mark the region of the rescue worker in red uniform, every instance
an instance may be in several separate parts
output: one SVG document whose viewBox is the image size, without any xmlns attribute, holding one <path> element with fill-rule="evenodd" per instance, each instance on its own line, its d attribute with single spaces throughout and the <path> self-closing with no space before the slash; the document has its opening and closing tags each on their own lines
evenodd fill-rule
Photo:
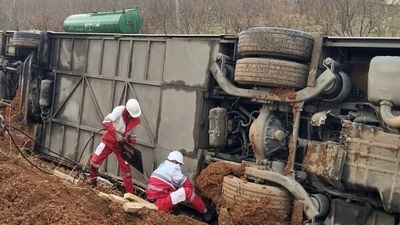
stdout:
<svg viewBox="0 0 400 225">
<path fill-rule="evenodd" d="M 136 130 L 140 124 L 141 107 L 136 99 L 129 99 L 125 105 L 115 107 L 111 113 L 106 116 L 103 122 L 103 125 L 106 130 L 102 136 L 101 142 L 90 159 L 90 166 L 89 171 L 90 177 L 87 182 L 91 185 L 95 186 L 99 168 L 107 157 L 112 153 L 114 153 L 118 162 L 126 193 L 133 193 L 133 184 L 130 165 L 124 160 L 119 149 L 118 142 L 125 140 L 133 146 L 136 144 Z"/>
<path fill-rule="evenodd" d="M 193 208 L 202 215 L 207 222 L 213 218 L 212 210 L 208 210 L 202 199 L 194 192 L 194 188 L 190 180 L 182 173 L 181 166 L 183 163 L 183 156 L 181 152 L 177 151 L 174 151 L 169 154 L 167 158 L 152 174 L 148 182 L 146 193 L 149 201 L 154 203 L 158 208 L 158 210 L 165 212 L 169 212 L 173 207 L 183 202 L 189 202 L 192 208 Z"/>
</svg>

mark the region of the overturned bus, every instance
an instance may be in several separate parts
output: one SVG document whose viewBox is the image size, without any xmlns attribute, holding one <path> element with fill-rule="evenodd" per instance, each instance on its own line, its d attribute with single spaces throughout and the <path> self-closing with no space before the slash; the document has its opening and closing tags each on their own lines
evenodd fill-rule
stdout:
<svg viewBox="0 0 400 225">
<path fill-rule="evenodd" d="M 143 109 L 142 123 L 138 135 L 138 146 L 142 159 L 142 169 L 133 169 L 137 186 L 145 186 L 147 178 L 171 150 L 183 149 L 185 153 L 185 171 L 194 177 L 208 164 L 215 161 L 245 162 L 246 181 L 231 176 L 223 181 L 223 198 L 234 201 L 259 199 L 272 193 L 271 189 L 281 189 L 281 196 L 273 196 L 271 204 L 292 204 L 296 200 L 302 203 L 305 224 L 397 225 L 400 208 L 399 164 L 400 160 L 400 119 L 398 110 L 400 105 L 400 38 L 384 38 L 316 37 L 294 30 L 261 27 L 247 30 L 237 36 L 215 35 L 142 35 L 42 32 L 2 32 L 1 37 L 0 82 L 2 99 L 11 100 L 16 94 L 18 84 L 24 101 L 26 121 L 35 125 L 36 137 L 57 155 L 39 146 L 37 152 L 54 160 L 62 160 L 61 156 L 83 165 L 100 140 L 103 118 L 116 106 L 133 97 L 139 100 Z M 104 174 L 117 177 L 119 172 L 116 160 L 110 157 L 102 168 Z M 291 210 L 291 207 L 280 207 L 279 210 Z"/>
</svg>

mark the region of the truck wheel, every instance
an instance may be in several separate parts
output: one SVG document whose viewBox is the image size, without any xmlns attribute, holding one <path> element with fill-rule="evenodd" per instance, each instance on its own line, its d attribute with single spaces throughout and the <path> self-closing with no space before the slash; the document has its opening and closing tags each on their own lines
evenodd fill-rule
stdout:
<svg viewBox="0 0 400 225">
<path fill-rule="evenodd" d="M 266 200 L 269 204 L 265 205 L 265 207 L 272 210 L 280 215 L 290 215 L 293 204 L 293 197 L 289 192 L 282 188 L 274 186 L 265 185 L 257 184 L 245 181 L 233 176 L 226 176 L 223 180 L 222 191 L 222 195 L 225 202 L 229 204 L 234 204 L 238 202 L 245 201 L 259 201 Z"/>
<path fill-rule="evenodd" d="M 28 80 L 27 87 L 27 92 L 25 97 L 24 95 L 25 101 L 24 105 L 25 109 L 25 118 L 26 122 L 33 124 L 36 123 L 40 123 L 42 122 L 41 115 L 41 111 L 39 103 L 39 97 L 41 78 L 38 76 L 36 77 Z"/>
<path fill-rule="evenodd" d="M 308 73 L 308 66 L 300 63 L 282 60 L 262 58 L 245 58 L 237 60 L 235 71 L 235 81 L 241 84 L 259 85 L 263 86 L 274 87 L 280 87 L 301 89 L 305 87 L 306 85 Z"/>
<path fill-rule="evenodd" d="M 239 34 L 239 38 L 237 50 L 240 57 L 263 56 L 281 57 L 290 60 L 310 61 L 314 42 L 314 38 L 309 34 L 299 31 L 287 29 L 264 27 L 255 27 L 247 30 Z"/>
</svg>

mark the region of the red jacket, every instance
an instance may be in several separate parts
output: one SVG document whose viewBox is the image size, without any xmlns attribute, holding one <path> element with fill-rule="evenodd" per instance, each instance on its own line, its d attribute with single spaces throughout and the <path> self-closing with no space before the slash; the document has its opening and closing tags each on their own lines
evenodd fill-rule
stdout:
<svg viewBox="0 0 400 225">
<path fill-rule="evenodd" d="M 125 106 L 116 106 L 111 113 L 107 115 L 103 121 L 103 125 L 106 130 L 102 136 L 102 141 L 107 145 L 111 147 L 117 147 L 116 132 L 121 133 L 125 139 L 127 139 L 132 145 L 136 145 L 136 139 L 137 135 L 135 131 L 138 126 L 139 126 L 140 122 L 140 118 L 134 118 L 130 117 L 128 120 L 128 113 Z"/>
<path fill-rule="evenodd" d="M 153 200 L 164 197 L 168 195 L 172 192 L 182 187 L 192 190 L 193 186 L 189 179 L 182 173 L 180 165 L 171 162 L 166 160 L 154 171 L 148 182 L 146 193 L 148 199 Z"/>
</svg>

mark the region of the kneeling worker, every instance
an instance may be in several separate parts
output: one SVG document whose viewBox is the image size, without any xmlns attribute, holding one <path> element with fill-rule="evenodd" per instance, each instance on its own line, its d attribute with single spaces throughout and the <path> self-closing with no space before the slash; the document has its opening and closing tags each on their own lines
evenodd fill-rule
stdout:
<svg viewBox="0 0 400 225">
<path fill-rule="evenodd" d="M 207 210 L 206 206 L 202 199 L 194 193 L 194 188 L 190 180 L 182 173 L 181 166 L 183 163 L 183 156 L 181 152 L 177 151 L 174 151 L 169 154 L 167 158 L 153 173 L 149 179 L 146 192 L 147 198 L 157 206 L 160 211 L 168 212 L 175 206 L 185 201 L 190 202 L 191 207 L 201 214 L 207 222 L 212 219 L 213 215 L 212 210 Z"/>
</svg>

